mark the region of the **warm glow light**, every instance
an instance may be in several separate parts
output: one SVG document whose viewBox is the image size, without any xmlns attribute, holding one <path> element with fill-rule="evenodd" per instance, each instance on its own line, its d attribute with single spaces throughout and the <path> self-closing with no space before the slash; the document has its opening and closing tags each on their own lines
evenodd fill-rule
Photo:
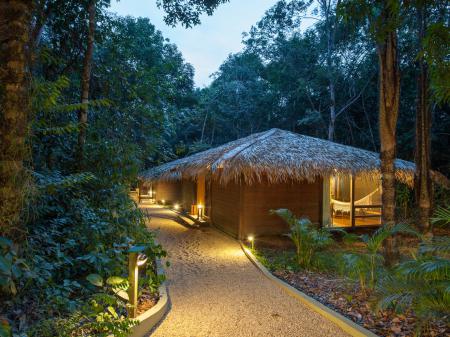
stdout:
<svg viewBox="0 0 450 337">
<path fill-rule="evenodd" d="M 163 198 L 161 201 L 162 204 L 165 204 L 165 200 Z"/>
<path fill-rule="evenodd" d="M 254 248 L 254 237 L 253 235 L 249 235 L 248 237 L 248 241 L 252 242 L 251 243 L 251 249 L 253 252 Z"/>
<path fill-rule="evenodd" d="M 137 266 L 139 267 L 145 265 L 147 261 L 148 257 L 144 254 L 139 254 L 137 261 Z"/>
<path fill-rule="evenodd" d="M 203 205 L 199 204 L 198 203 L 197 207 L 199 210 L 203 208 Z"/>
<path fill-rule="evenodd" d="M 178 203 L 176 203 L 175 205 L 174 203 L 174 208 L 175 210 L 179 210 L 179 206 L 180 207 Z"/>
</svg>

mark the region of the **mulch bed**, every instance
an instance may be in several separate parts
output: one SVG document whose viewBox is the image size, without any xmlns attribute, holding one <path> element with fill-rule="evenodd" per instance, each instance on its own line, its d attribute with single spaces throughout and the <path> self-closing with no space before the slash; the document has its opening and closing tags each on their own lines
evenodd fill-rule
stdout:
<svg viewBox="0 0 450 337">
<path fill-rule="evenodd" d="M 144 290 L 138 299 L 138 303 L 137 314 L 139 315 L 145 312 L 150 309 L 157 304 L 157 303 L 159 299 L 159 294 L 152 293 L 146 290 Z"/>
<path fill-rule="evenodd" d="M 304 271 L 293 272 L 282 270 L 278 270 L 272 273 L 297 289 L 303 292 L 369 330 L 380 336 L 398 337 L 401 336 L 414 336 L 415 323 L 416 319 L 412 311 L 405 315 L 398 315 L 391 311 L 385 311 L 375 314 L 372 309 L 373 301 L 369 294 L 364 294 L 360 289 L 357 283 L 331 275 L 316 272 Z M 446 323 L 447 317 L 440 321 L 430 322 L 430 326 L 425 336 L 438 337 L 450 336 L 450 328 Z"/>
</svg>

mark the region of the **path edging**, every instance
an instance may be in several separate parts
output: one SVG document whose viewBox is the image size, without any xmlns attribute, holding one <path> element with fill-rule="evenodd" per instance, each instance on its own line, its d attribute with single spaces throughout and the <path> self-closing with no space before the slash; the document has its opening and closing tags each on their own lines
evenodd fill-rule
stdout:
<svg viewBox="0 0 450 337">
<path fill-rule="evenodd" d="M 143 337 L 147 335 L 162 319 L 168 310 L 169 306 L 169 296 L 167 290 L 166 282 L 165 281 L 159 286 L 158 291 L 160 296 L 157 304 L 145 312 L 140 315 L 135 319 L 139 321 L 138 325 L 137 325 L 132 328 L 132 332 L 128 337 Z M 163 269 L 159 261 L 157 261 L 157 272 L 159 275 L 163 274 Z"/>
<path fill-rule="evenodd" d="M 297 299 L 324 317 L 336 324 L 343 330 L 352 336 L 357 337 L 378 337 L 377 335 L 352 321 L 344 316 L 334 311 L 323 304 L 281 280 L 272 274 L 266 267 L 262 265 L 248 248 L 246 248 L 242 241 L 238 241 L 242 249 L 251 262 L 269 279 L 293 297 Z"/>
</svg>

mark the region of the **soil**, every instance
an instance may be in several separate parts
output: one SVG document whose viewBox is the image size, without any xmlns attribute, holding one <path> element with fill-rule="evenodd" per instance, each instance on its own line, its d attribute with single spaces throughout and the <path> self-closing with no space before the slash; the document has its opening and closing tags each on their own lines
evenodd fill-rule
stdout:
<svg viewBox="0 0 450 337">
<path fill-rule="evenodd" d="M 351 280 L 327 273 L 299 270 L 301 271 L 275 270 L 273 274 L 297 289 L 303 292 L 369 330 L 380 336 L 399 337 L 410 336 L 414 336 L 416 318 L 412 312 L 409 312 L 404 315 L 399 315 L 389 310 L 380 312 L 376 314 L 374 308 L 374 299 L 372 293 L 364 293 L 360 288 L 358 283 Z M 429 326 L 424 336 L 437 337 L 450 336 L 450 325 L 448 324 L 450 317 L 443 317 L 442 320 L 429 322 Z M 270 259 L 273 255 L 273 246 L 271 250 L 258 248 L 259 253 Z"/>
<path fill-rule="evenodd" d="M 143 290 L 141 294 L 138 299 L 138 303 L 137 314 L 139 315 L 145 312 L 150 309 L 157 304 L 157 303 L 159 299 L 159 294 L 151 293 L 147 290 Z"/>
</svg>

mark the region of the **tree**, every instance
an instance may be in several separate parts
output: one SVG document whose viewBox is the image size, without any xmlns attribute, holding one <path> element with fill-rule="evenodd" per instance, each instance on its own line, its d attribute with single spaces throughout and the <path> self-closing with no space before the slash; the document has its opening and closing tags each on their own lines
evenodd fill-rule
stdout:
<svg viewBox="0 0 450 337">
<path fill-rule="evenodd" d="M 416 172 L 415 175 L 415 192 L 419 215 L 418 221 L 421 228 L 424 233 L 430 232 L 430 215 L 432 195 L 432 184 L 430 176 L 431 160 L 431 140 L 430 136 L 431 132 L 431 114 L 429 98 L 429 81 L 428 68 L 424 58 L 423 41 L 425 37 L 427 24 L 427 3 L 419 0 L 416 7 L 417 15 L 417 38 L 419 46 L 418 66 L 419 72 L 417 79 L 417 91 L 415 155 Z"/>
<path fill-rule="evenodd" d="M 9 0 L 0 2 L 0 145 L 0 235 L 8 235 L 15 240 L 19 240 L 23 237 L 24 231 L 20 224 L 20 216 L 25 194 L 26 172 L 24 167 L 27 151 L 26 139 L 28 129 L 29 79 L 27 60 L 26 45 L 29 39 L 28 30 L 31 18 L 32 0 Z"/>
<path fill-rule="evenodd" d="M 395 1 L 389 2 L 383 2 L 379 22 L 380 26 L 374 29 L 379 33 L 377 47 L 379 58 L 380 87 L 379 88 L 379 119 L 381 171 L 382 183 L 382 218 L 383 224 L 389 228 L 395 226 L 396 220 L 395 215 L 396 199 L 395 161 L 397 152 L 396 129 L 399 109 L 400 93 L 400 74 L 398 53 L 396 25 L 398 21 L 399 2 Z M 392 263 L 398 253 L 395 241 L 395 237 L 390 237 L 385 242 L 385 259 L 388 264 Z"/>
<path fill-rule="evenodd" d="M 397 121 L 399 112 L 400 94 L 400 76 L 397 29 L 400 18 L 400 2 L 396 0 L 383 1 L 369 0 L 349 0 L 343 2 L 340 8 L 341 12 L 347 20 L 367 24 L 370 32 L 376 43 L 379 62 L 379 125 L 382 192 L 382 223 L 389 228 L 393 227 L 396 222 L 395 212 L 396 206 L 396 191 L 395 164 L 397 143 L 396 136 Z M 388 265 L 393 263 L 398 253 L 395 237 L 390 237 L 385 242 L 385 261 Z"/>
<path fill-rule="evenodd" d="M 162 8 L 167 13 L 163 20 L 169 25 L 174 26 L 179 22 L 187 28 L 200 24 L 200 15 L 204 13 L 208 15 L 212 15 L 215 9 L 221 4 L 229 2 L 229 0 L 157 0 L 158 7 Z"/>
<path fill-rule="evenodd" d="M 77 154 L 77 161 L 80 166 L 82 166 L 83 158 L 84 145 L 86 141 L 86 130 L 88 119 L 89 90 L 90 86 L 91 70 L 91 65 L 93 56 L 95 28 L 96 24 L 95 16 L 96 10 L 96 0 L 90 0 L 88 4 L 88 32 L 86 49 L 83 60 L 83 68 L 81 82 L 81 103 L 82 105 L 78 113 L 78 119 L 80 130 L 78 135 Z"/>
</svg>

